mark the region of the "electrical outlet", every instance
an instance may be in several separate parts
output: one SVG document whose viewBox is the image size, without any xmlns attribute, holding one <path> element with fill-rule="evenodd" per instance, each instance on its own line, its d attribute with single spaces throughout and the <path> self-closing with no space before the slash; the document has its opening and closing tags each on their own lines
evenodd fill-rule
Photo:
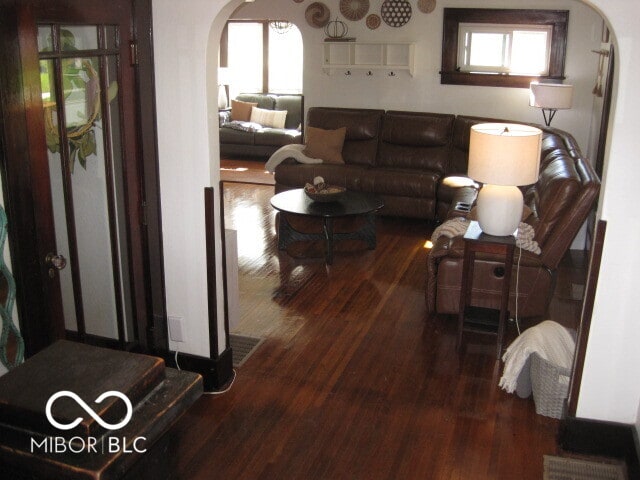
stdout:
<svg viewBox="0 0 640 480">
<path fill-rule="evenodd" d="M 171 340 L 175 342 L 184 342 L 185 340 L 183 326 L 183 318 L 175 316 L 168 316 L 168 320 L 169 334 Z"/>
</svg>

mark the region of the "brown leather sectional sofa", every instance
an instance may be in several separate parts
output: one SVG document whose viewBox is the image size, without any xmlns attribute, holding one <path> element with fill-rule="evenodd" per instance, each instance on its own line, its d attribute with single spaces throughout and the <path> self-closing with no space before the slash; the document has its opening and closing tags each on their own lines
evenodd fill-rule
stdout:
<svg viewBox="0 0 640 480">
<path fill-rule="evenodd" d="M 300 187 L 318 175 L 324 177 L 326 182 L 354 190 L 374 193 L 384 198 L 385 206 L 380 214 L 443 221 L 453 216 L 466 215 L 466 210 L 460 208 L 460 203 L 474 202 L 477 191 L 475 187 L 452 189 L 441 182 L 445 177 L 466 174 L 470 126 L 497 119 L 431 113 L 315 107 L 308 110 L 306 125 L 327 129 L 347 128 L 343 151 L 344 165 L 310 165 L 287 161 L 275 169 L 276 191 Z M 555 273 L 559 263 L 592 209 L 599 192 L 600 181 L 570 134 L 550 127 L 535 125 L 543 131 L 539 180 L 533 185 L 524 188 L 525 202 L 533 212 L 525 221 L 533 226 L 542 252 L 539 256 L 523 250 L 518 271 L 512 275 L 510 310 L 515 311 L 515 282 L 518 277 L 518 314 L 523 317 L 544 315 L 555 286 Z M 461 238 L 441 237 L 430 253 L 427 269 L 426 298 L 429 312 L 457 314 L 462 270 L 463 242 Z M 500 257 L 477 256 L 474 272 L 471 305 L 498 308 L 502 282 Z"/>
</svg>

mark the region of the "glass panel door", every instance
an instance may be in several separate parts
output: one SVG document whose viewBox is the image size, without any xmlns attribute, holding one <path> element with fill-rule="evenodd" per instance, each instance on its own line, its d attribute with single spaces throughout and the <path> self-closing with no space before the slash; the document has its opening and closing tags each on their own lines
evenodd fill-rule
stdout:
<svg viewBox="0 0 640 480">
<path fill-rule="evenodd" d="M 83 338 L 88 335 L 118 340 L 122 343 L 134 340 L 135 334 L 130 294 L 124 183 L 124 168 L 118 82 L 119 57 L 117 28 L 109 25 L 77 25 L 71 26 L 53 24 L 39 26 L 38 38 L 42 94 L 58 255 L 65 257 L 68 266 L 59 270 L 66 328 Z"/>
</svg>

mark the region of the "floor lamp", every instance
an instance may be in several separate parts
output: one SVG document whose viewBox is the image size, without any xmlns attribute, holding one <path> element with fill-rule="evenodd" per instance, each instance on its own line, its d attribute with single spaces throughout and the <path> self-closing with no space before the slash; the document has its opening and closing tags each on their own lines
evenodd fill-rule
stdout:
<svg viewBox="0 0 640 480">
<path fill-rule="evenodd" d="M 477 216 L 480 227 L 484 233 L 496 236 L 506 236 L 514 234 L 520 222 L 523 206 L 523 196 L 518 186 L 533 184 L 538 180 L 542 133 L 540 129 L 526 125 L 494 123 L 472 125 L 470 135 L 468 176 L 475 180 L 484 184 L 477 198 Z"/>
<path fill-rule="evenodd" d="M 563 109 L 569 109 L 572 107 L 573 85 L 530 82 L 530 96 L 529 105 L 537 108 L 541 108 L 546 126 L 550 126 L 552 120 L 558 110 Z"/>
</svg>

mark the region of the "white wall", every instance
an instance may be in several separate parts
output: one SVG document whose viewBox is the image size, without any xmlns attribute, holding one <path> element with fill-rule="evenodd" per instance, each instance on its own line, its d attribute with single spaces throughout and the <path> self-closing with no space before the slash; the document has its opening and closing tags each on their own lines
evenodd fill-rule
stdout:
<svg viewBox="0 0 640 480">
<path fill-rule="evenodd" d="M 225 8 L 229 10 L 212 30 L 215 19 L 228 2 L 224 0 L 155 0 L 153 4 L 154 52 L 156 84 L 159 165 L 162 212 L 167 311 L 168 315 L 184 318 L 185 343 L 170 342 L 170 348 L 202 356 L 209 356 L 209 342 L 204 214 L 204 187 L 213 186 L 218 199 L 219 157 L 217 114 L 217 58 L 220 35 L 224 22 L 232 9 L 241 0 L 234 0 Z M 223 325 L 221 252 L 219 208 L 216 207 L 216 235 L 219 333 L 224 333 Z M 220 334 L 218 349 L 224 350 L 224 335 Z M 207 97 L 212 98 L 214 109 L 209 109 Z"/>
<path fill-rule="evenodd" d="M 640 364 L 640 324 L 637 313 L 637 293 L 640 288 L 640 255 L 637 244 L 640 233 L 640 215 L 634 206 L 640 167 L 637 156 L 640 149 L 640 122 L 637 113 L 640 108 L 640 97 L 638 52 L 640 48 L 640 34 L 637 29 L 637 22 L 640 15 L 640 3 L 623 0 L 592 0 L 592 4 L 601 10 L 611 24 L 618 56 L 616 60 L 617 85 L 612 116 L 606 168 L 599 214 L 608 223 L 592 322 L 578 407 L 578 415 L 582 417 L 623 422 L 636 425 L 640 432 L 638 409 L 640 401 L 640 383 L 637 378 Z"/>
<path fill-rule="evenodd" d="M 541 110 L 528 106 L 528 89 L 440 85 L 440 78 L 443 11 L 445 7 L 521 8 L 565 9 L 570 11 L 567 48 L 566 82 L 575 85 L 574 105 L 570 111 L 559 111 L 552 125 L 571 132 L 585 149 L 588 144 L 590 122 L 593 101 L 592 90 L 595 84 L 598 57 L 589 50 L 600 48 L 601 16 L 592 9 L 574 0 L 495 0 L 489 3 L 485 0 L 439 0 L 434 11 L 428 15 L 420 12 L 412 0 L 412 17 L 405 26 L 397 28 L 391 27 L 382 22 L 377 30 L 369 30 L 363 20 L 355 22 L 346 20 L 340 13 L 338 0 L 325 0 L 333 19 L 337 16 L 348 25 L 348 35 L 365 42 L 403 41 L 416 42 L 415 74 L 412 78 L 408 72 L 398 72 L 396 77 L 388 77 L 386 72 L 374 71 L 372 76 L 366 76 L 364 71 L 352 70 L 351 77 L 339 72 L 329 76 L 322 72 L 322 44 L 325 37 L 324 29 L 312 28 L 304 18 L 307 3 L 294 3 L 289 0 L 256 0 L 255 3 L 244 3 L 234 14 L 234 18 L 257 19 L 273 19 L 284 18 L 294 22 L 301 31 L 304 42 L 304 84 L 305 106 L 341 106 L 451 113 L 494 117 L 526 122 L 543 123 Z M 374 13 L 375 2 L 371 2 L 370 13 Z"/>
</svg>

